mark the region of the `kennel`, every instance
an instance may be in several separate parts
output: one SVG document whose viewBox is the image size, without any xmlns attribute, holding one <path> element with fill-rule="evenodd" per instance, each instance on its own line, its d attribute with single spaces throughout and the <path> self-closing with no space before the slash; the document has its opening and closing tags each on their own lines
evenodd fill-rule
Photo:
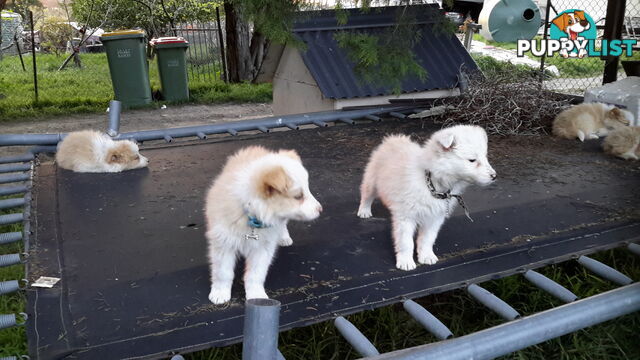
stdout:
<svg viewBox="0 0 640 360">
<path fill-rule="evenodd" d="M 389 132 L 413 134 L 423 140 L 438 126 L 406 117 L 421 110 L 396 106 L 284 116 L 214 125 L 124 133 L 116 136 L 144 142 L 142 150 L 151 160 L 149 168 L 117 174 L 79 174 L 60 169 L 39 151 L 50 150 L 65 134 L 0 135 L 0 145 L 35 145 L 34 154 L 2 158 L 2 194 L 25 194 L 20 198 L 0 200 L 0 207 L 23 210 L 3 217 L 1 223 L 23 222 L 25 231 L 0 235 L 1 242 L 25 241 L 25 254 L 3 255 L 2 266 L 25 262 L 29 284 L 42 275 L 62 279 L 51 288 L 24 288 L 29 305 L 25 313 L 30 355 L 38 359 L 140 359 L 169 357 L 205 348 L 223 346 L 243 341 L 244 295 L 236 277 L 231 304 L 215 307 L 207 299 L 209 288 L 202 210 L 205 189 L 228 155 L 248 144 L 297 149 L 310 173 L 310 187 L 326 210 L 315 223 L 291 223 L 292 246 L 280 249 L 265 284 L 271 298 L 281 303 L 279 331 L 334 319 L 339 330 L 363 357 L 382 359 L 453 358 L 489 358 L 640 309 L 640 284 L 586 255 L 605 249 L 624 246 L 638 254 L 640 232 L 638 172 L 623 161 L 605 158 L 592 143 L 579 147 L 545 137 L 491 138 L 490 150 L 492 164 L 499 174 L 499 182 L 480 190 L 470 189 L 464 197 L 476 222 L 470 223 L 459 208 L 444 226 L 434 249 L 441 259 L 435 266 L 421 266 L 410 272 L 396 270 L 387 211 L 378 203 L 373 207 L 374 218 L 363 220 L 356 216 L 359 180 L 370 150 Z M 409 299 L 460 288 L 464 289 L 507 321 L 504 325 L 469 335 L 384 355 L 342 316 L 399 302 L 441 340 L 452 335 L 445 325 Z M 483 281 L 520 274 L 569 304 L 527 317 L 479 287 Z M 533 270 L 546 265 L 575 259 L 601 276 L 623 285 L 617 289 L 582 300 Z M 16 325 L 20 316 L 6 314 L 2 327 Z M 260 354 L 260 346 L 276 346 L 249 339 Z M 528 155 L 527 161 L 508 155 L 516 152 Z M 117 134 L 117 121 L 112 121 L 111 132 Z M 175 141 L 187 137 L 194 141 Z"/>
<path fill-rule="evenodd" d="M 437 4 L 410 7 L 409 12 L 402 6 L 393 6 L 373 8 L 366 12 L 355 9 L 345 9 L 346 24 L 339 23 L 335 10 L 326 10 L 301 13 L 294 23 L 292 31 L 299 44 L 286 44 L 270 43 L 264 63 L 257 78 L 257 82 L 271 82 L 273 86 L 273 112 L 277 115 L 324 111 L 387 104 L 390 99 L 440 98 L 460 94 L 459 81 L 462 75 L 478 72 L 477 65 L 454 34 L 445 32 Z M 426 73 L 424 79 L 416 75 L 407 75 L 397 89 L 387 83 L 363 81 L 350 53 L 339 45 L 339 36 L 346 33 L 382 36 L 392 29 L 397 29 L 400 14 L 411 19 L 405 19 L 412 27 L 412 33 L 420 34 L 412 50 L 417 62 Z"/>
</svg>

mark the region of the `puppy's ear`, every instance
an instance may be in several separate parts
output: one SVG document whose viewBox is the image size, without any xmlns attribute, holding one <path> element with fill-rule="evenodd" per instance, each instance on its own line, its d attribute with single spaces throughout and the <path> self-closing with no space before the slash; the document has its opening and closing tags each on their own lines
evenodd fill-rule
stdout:
<svg viewBox="0 0 640 360">
<path fill-rule="evenodd" d="M 552 23 L 558 27 L 562 32 L 566 32 L 566 27 L 567 29 L 569 15 L 565 13 L 564 13 L 552 20 Z"/>
<path fill-rule="evenodd" d="M 455 138 L 453 134 L 446 134 L 440 136 L 436 139 L 438 143 L 442 148 L 442 150 L 447 151 L 449 151 L 454 147 L 455 143 Z"/>
<path fill-rule="evenodd" d="M 121 163 L 125 161 L 123 154 L 122 154 L 115 149 L 111 149 L 107 154 L 107 157 L 106 162 L 112 164 L 117 163 Z"/>
<path fill-rule="evenodd" d="M 291 184 L 291 180 L 282 167 L 278 166 L 268 170 L 262 174 L 259 180 L 259 190 L 261 194 L 264 198 L 268 198 L 273 196 L 277 194 L 282 194 L 286 193 Z"/>
<path fill-rule="evenodd" d="M 574 14 L 579 20 L 586 20 L 586 18 L 584 12 L 585 11 L 575 11 Z"/>
<path fill-rule="evenodd" d="M 625 125 L 629 125 L 629 121 L 624 114 L 619 108 L 615 107 L 609 111 L 609 117 L 616 121 L 621 123 Z"/>
<path fill-rule="evenodd" d="M 297 152 L 294 150 L 279 150 L 278 154 L 289 157 L 294 160 L 299 161 L 301 161 L 301 159 Z"/>
</svg>

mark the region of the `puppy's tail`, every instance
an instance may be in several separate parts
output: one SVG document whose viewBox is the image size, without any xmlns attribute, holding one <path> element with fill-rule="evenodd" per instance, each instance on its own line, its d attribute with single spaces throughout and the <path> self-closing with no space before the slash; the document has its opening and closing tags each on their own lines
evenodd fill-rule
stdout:
<svg viewBox="0 0 640 360">
<path fill-rule="evenodd" d="M 568 139 L 572 139 L 576 137 L 576 134 L 571 132 L 564 124 L 560 124 L 556 121 L 553 125 L 552 130 L 553 135 L 559 137 Z"/>
</svg>

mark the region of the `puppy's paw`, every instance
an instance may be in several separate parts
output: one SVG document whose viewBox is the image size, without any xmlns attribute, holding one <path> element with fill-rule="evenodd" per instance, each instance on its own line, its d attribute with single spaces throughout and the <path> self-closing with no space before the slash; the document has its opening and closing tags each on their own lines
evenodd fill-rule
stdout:
<svg viewBox="0 0 640 360">
<path fill-rule="evenodd" d="M 431 265 L 435 264 L 438 260 L 438 258 L 431 250 L 430 252 L 426 252 L 422 254 L 418 254 L 418 262 L 422 264 Z"/>
<path fill-rule="evenodd" d="M 283 237 L 279 239 L 278 244 L 280 246 L 286 247 L 287 246 L 291 246 L 293 243 L 292 237 L 288 236 L 287 237 Z"/>
<path fill-rule="evenodd" d="M 212 287 L 209 295 L 209 299 L 212 303 L 217 304 L 223 304 L 227 302 L 231 299 L 231 289 L 229 288 Z"/>
<path fill-rule="evenodd" d="M 359 208 L 357 215 L 359 217 L 364 219 L 369 218 L 373 215 L 372 214 L 370 207 L 369 209 Z"/>
<path fill-rule="evenodd" d="M 396 263 L 396 268 L 406 271 L 414 270 L 416 268 L 416 264 L 413 259 L 412 257 L 398 257 Z"/>
<path fill-rule="evenodd" d="M 260 289 L 247 289 L 246 292 L 246 299 L 259 299 L 257 298 L 264 299 L 268 299 L 268 297 L 264 289 Z"/>
</svg>

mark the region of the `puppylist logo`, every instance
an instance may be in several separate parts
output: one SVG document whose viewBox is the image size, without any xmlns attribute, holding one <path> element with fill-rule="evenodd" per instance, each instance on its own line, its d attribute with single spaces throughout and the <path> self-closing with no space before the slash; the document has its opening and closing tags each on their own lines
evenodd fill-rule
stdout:
<svg viewBox="0 0 640 360">
<path fill-rule="evenodd" d="M 637 45 L 638 40 L 628 39 L 602 40 L 598 49 L 596 45 L 597 31 L 595 23 L 589 14 L 582 10 L 574 9 L 570 9 L 562 12 L 551 21 L 550 28 L 549 39 L 545 40 L 517 40 L 517 56 L 523 57 L 528 50 L 535 56 L 552 56 L 557 53 L 566 58 L 577 58 L 607 56 L 621 56 L 624 52 L 627 57 L 632 56 L 632 48 Z"/>
</svg>

